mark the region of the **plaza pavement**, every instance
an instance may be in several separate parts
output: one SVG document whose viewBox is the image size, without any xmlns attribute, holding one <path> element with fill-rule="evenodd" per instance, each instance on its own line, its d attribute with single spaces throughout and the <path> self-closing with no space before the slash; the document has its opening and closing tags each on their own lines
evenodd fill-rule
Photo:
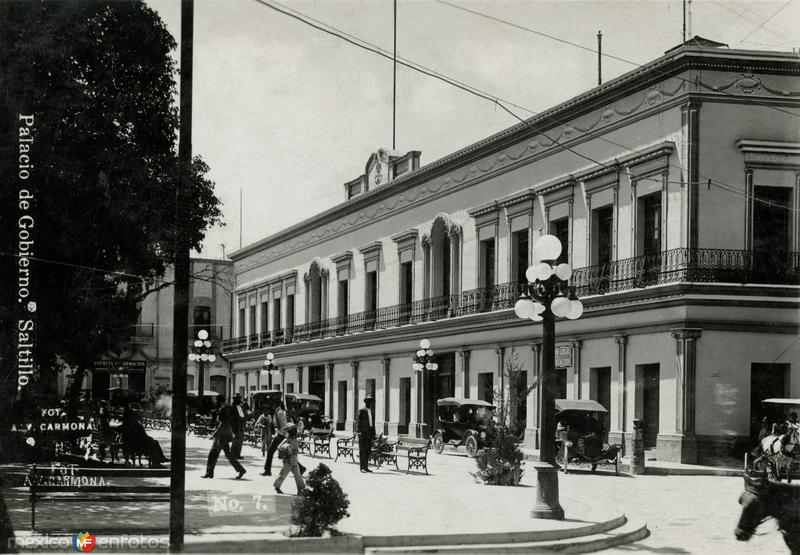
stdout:
<svg viewBox="0 0 800 555">
<path fill-rule="evenodd" d="M 621 514 L 647 523 L 651 536 L 631 545 L 618 547 L 605 552 L 710 553 L 787 553 L 784 543 L 773 522 L 765 523 L 748 543 L 737 542 L 732 534 L 740 511 L 737 501 L 743 487 L 742 478 L 719 476 L 614 476 L 612 472 L 576 471 L 559 477 L 561 503 L 567 516 L 565 521 L 532 519 L 528 516 L 535 498 L 535 481 L 530 462 L 520 487 L 486 486 L 476 482 L 469 473 L 475 470 L 475 462 L 466 456 L 446 452 L 440 455 L 429 452 L 429 476 L 417 473 L 405 474 L 405 462 L 401 457 L 400 472 L 385 467 L 363 475 L 351 460 L 301 456 L 301 461 L 310 469 L 320 462 L 328 465 L 350 499 L 349 516 L 338 524 L 341 532 L 363 535 L 454 534 L 532 531 L 568 528 L 611 519 Z M 276 457 L 272 478 L 258 475 L 264 465 L 260 450 L 244 446 L 246 474 L 241 481 L 223 455 L 219 460 L 213 481 L 201 478 L 211 440 L 191 436 L 187 437 L 186 510 L 187 543 L 215 536 L 233 541 L 246 538 L 283 539 L 288 528 L 293 496 L 275 494 L 271 486 L 280 464 Z M 117 504 L 61 503 L 37 508 L 37 527 L 68 532 L 87 529 L 98 535 L 124 529 L 129 533 L 160 533 L 168 526 L 168 505 L 164 503 Z M 28 529 L 30 514 L 26 495 L 16 495 L 6 499 L 17 529 Z M 152 432 L 168 451 L 168 432 Z M 282 486 L 287 494 L 296 492 L 291 475 Z M 148 484 L 167 484 L 167 480 L 147 480 Z M 237 502 L 243 510 L 234 511 Z"/>
</svg>

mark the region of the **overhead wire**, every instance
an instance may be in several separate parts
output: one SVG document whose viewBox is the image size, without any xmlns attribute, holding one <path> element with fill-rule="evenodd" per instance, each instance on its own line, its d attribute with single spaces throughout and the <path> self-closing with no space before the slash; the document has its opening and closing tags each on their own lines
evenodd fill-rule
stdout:
<svg viewBox="0 0 800 555">
<path fill-rule="evenodd" d="M 478 11 L 455 4 L 446 0 L 433 0 L 438 3 L 459 10 L 499 23 L 521 30 L 566 44 L 587 51 L 597 54 L 597 50 L 592 48 L 533 29 Z M 600 52 L 601 56 L 635 66 L 637 68 L 646 68 L 646 65 L 611 54 L 604 52 Z M 654 68 L 649 68 L 654 74 L 670 77 L 691 85 L 696 84 L 693 80 L 677 75 L 672 75 L 665 71 Z M 777 106 L 767 105 L 767 107 L 784 113 L 793 117 L 800 117 L 800 115 Z M 737 97 L 737 95 L 723 91 L 714 91 L 720 94 L 733 97 Z"/>
<path fill-rule="evenodd" d="M 394 56 L 385 50 L 360 38 L 338 29 L 329 24 L 315 19 L 303 13 L 283 5 L 278 2 L 268 2 L 264 0 L 252 0 L 257 3 L 360 48 L 394 61 Z M 499 107 L 524 125 L 530 124 L 530 120 L 524 120 L 503 104 L 508 104 L 536 115 L 541 113 L 515 104 L 465 83 L 461 82 L 407 59 L 397 56 L 398 63 L 413 70 L 451 85 L 490 102 Z M 541 135 L 553 143 L 594 164 L 609 170 L 614 170 L 613 161 L 605 163 L 578 152 L 569 146 L 540 131 Z M 699 181 L 696 185 L 706 185 L 711 184 L 721 188 L 753 199 L 762 203 L 762 199 L 756 197 L 718 180 L 707 178 L 707 181 Z M 633 153 L 639 152 L 633 148 L 604 137 L 597 138 Z M 570 125 L 551 116 L 545 118 L 560 125 Z M 673 164 L 669 165 L 683 172 L 683 167 Z M 439 2 L 461 8 L 443 0 L 435 0 Z M 687 182 L 671 182 L 683 185 Z M 796 211 L 791 207 L 784 207 L 789 210 Z M 480 11 L 475 13 L 481 16 Z M 772 205 L 777 204 L 767 201 Z"/>
<path fill-rule="evenodd" d="M 751 36 L 760 29 L 773 18 L 779 13 L 787 6 L 791 3 L 792 0 L 788 0 L 765 20 L 761 23 L 758 26 L 742 39 L 738 42 L 742 42 Z"/>
</svg>

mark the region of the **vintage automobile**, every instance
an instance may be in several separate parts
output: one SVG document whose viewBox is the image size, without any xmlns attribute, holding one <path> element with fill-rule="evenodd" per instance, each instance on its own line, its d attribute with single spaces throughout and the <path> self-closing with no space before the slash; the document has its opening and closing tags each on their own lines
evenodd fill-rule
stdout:
<svg viewBox="0 0 800 555">
<path fill-rule="evenodd" d="M 555 399 L 555 407 L 557 411 L 555 419 L 558 424 L 556 444 L 556 461 L 566 474 L 569 465 L 590 465 L 591 471 L 595 471 L 598 465 L 614 465 L 615 474 L 619 475 L 622 445 L 618 444 L 608 445 L 606 433 L 598 416 L 608 412 L 605 408 L 594 400 Z"/>
<path fill-rule="evenodd" d="M 436 429 L 433 439 L 433 448 L 438 453 L 442 453 L 446 446 L 456 449 L 463 447 L 468 455 L 472 457 L 492 439 L 487 434 L 487 424 L 493 417 L 494 406 L 483 400 L 448 397 L 437 400 L 437 414 Z"/>
<path fill-rule="evenodd" d="M 266 410 L 268 415 L 273 415 L 279 403 L 282 399 L 283 395 L 280 390 L 262 390 L 250 392 L 248 402 L 254 418 L 258 417 Z"/>
<path fill-rule="evenodd" d="M 298 420 L 302 420 L 306 429 L 319 428 L 326 428 L 330 427 L 330 419 L 323 414 L 323 400 L 316 395 L 300 393 L 286 393 L 284 397 L 287 411 L 292 418 Z"/>
<path fill-rule="evenodd" d="M 186 394 L 186 407 L 190 420 L 197 415 L 209 416 L 217 406 L 217 397 L 225 397 L 216 391 L 203 389 L 202 398 L 197 390 L 189 390 Z"/>
</svg>

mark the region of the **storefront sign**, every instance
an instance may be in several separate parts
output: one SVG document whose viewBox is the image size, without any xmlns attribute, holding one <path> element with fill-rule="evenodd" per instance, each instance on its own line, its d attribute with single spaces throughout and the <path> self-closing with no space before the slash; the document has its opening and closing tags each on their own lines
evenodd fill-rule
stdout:
<svg viewBox="0 0 800 555">
<path fill-rule="evenodd" d="M 572 346 L 568 344 L 566 345 L 556 345 L 555 362 L 555 366 L 558 368 L 564 368 L 572 366 Z"/>
<path fill-rule="evenodd" d="M 129 361 L 107 360 L 98 360 L 93 363 L 93 372 L 123 373 L 144 372 L 146 371 L 146 361 Z"/>
</svg>

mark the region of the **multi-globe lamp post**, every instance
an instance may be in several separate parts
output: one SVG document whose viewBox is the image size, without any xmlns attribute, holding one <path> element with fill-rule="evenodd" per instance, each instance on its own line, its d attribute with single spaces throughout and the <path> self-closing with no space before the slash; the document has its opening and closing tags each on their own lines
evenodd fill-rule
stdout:
<svg viewBox="0 0 800 555">
<path fill-rule="evenodd" d="M 530 516 L 537 518 L 564 519 L 564 512 L 559 503 L 555 437 L 556 428 L 554 399 L 556 394 L 555 357 L 555 318 L 562 317 L 575 320 L 583 314 L 583 305 L 575 294 L 575 288 L 568 285 L 573 271 L 569 264 L 557 262 L 563 248 L 558 237 L 543 234 L 533 245 L 533 265 L 526 270 L 527 284 L 523 285 L 523 293 L 513 308 L 518 317 L 542 323 L 542 354 L 540 386 L 541 390 L 540 419 L 540 463 L 535 465 L 537 473 L 537 499 Z"/>
<path fill-rule="evenodd" d="M 431 348 L 431 342 L 427 339 L 422 339 L 419 344 L 419 349 L 416 351 L 411 368 L 415 371 L 420 373 L 417 375 L 419 396 L 417 405 L 418 409 L 417 420 L 420 425 L 420 437 L 427 437 L 427 431 L 423 422 L 423 407 L 425 396 L 424 391 L 426 374 L 425 370 L 433 372 L 437 370 L 439 366 L 433 350 Z M 436 415 L 436 407 L 434 404 L 433 410 L 434 423 Z"/>
<path fill-rule="evenodd" d="M 199 402 L 201 407 L 205 406 L 204 387 L 204 366 L 206 362 L 213 363 L 216 359 L 216 355 L 211 351 L 212 343 L 209 338 L 208 330 L 202 329 L 197 332 L 197 338 L 194 342 L 192 352 L 188 354 L 189 361 L 194 361 L 198 363 L 198 385 L 197 389 Z"/>
<path fill-rule="evenodd" d="M 271 391 L 273 389 L 272 382 L 272 372 L 278 370 L 278 368 L 273 362 L 274 358 L 274 354 L 272 352 L 268 352 L 264 361 L 262 370 L 261 371 L 262 375 L 268 376 L 268 387 Z"/>
</svg>

